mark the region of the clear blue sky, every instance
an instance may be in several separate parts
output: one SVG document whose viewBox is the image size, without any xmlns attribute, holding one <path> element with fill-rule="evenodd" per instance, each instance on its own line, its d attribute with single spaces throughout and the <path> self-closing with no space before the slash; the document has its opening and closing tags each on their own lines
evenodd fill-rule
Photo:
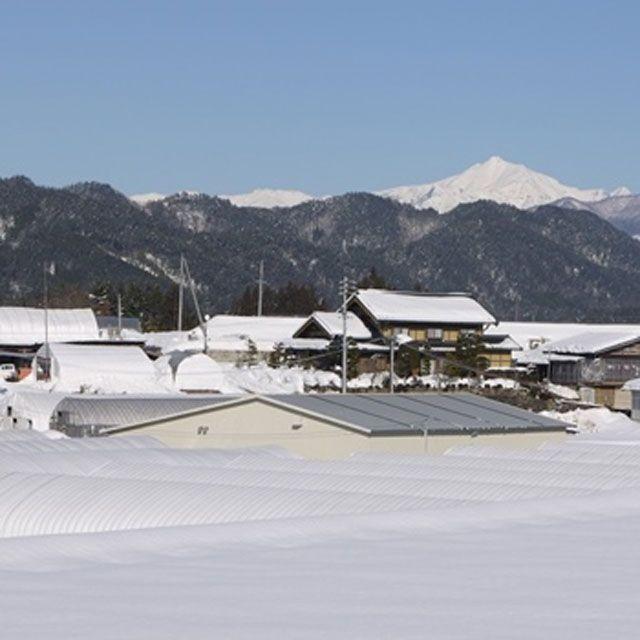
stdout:
<svg viewBox="0 0 640 640">
<path fill-rule="evenodd" d="M 110 183 L 127 193 L 195 189 L 213 193 L 235 193 L 263 186 L 301 189 L 317 194 L 373 189 L 439 179 L 495 154 L 551 174 L 568 183 L 584 187 L 625 185 L 640 192 L 640 2 L 425 1 L 407 2 L 294 1 L 162 2 L 0 0 L 0 177 L 22 173 L 41 183 L 58 186 L 89 178 Z"/>
</svg>

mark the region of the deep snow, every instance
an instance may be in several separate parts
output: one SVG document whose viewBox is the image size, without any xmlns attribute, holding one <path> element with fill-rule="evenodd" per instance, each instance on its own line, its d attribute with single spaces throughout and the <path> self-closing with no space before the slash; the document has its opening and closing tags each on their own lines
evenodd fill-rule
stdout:
<svg viewBox="0 0 640 640">
<path fill-rule="evenodd" d="M 4 432 L 0 436 L 0 537 L 0 592 L 4 638 L 154 638 L 427 638 L 633 638 L 640 622 L 640 594 L 636 568 L 640 563 L 640 445 L 626 439 L 601 442 L 588 435 L 528 452 L 467 446 L 438 457 L 360 454 L 341 462 L 302 461 L 279 450 L 175 451 L 147 438 L 51 441 L 38 434 Z"/>
</svg>

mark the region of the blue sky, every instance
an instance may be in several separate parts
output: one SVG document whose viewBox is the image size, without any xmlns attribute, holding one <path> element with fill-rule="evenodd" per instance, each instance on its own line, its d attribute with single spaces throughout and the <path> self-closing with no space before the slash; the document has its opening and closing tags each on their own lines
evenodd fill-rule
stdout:
<svg viewBox="0 0 640 640">
<path fill-rule="evenodd" d="M 639 192 L 640 106 L 640 3 L 515 1 L 361 2 L 339 1 L 121 2 L 0 0 L 0 177 L 22 173 L 43 184 L 60 185 L 90 179 L 108 182 L 127 193 L 195 189 L 212 193 L 236 193 L 259 187 L 297 188 L 316 194 L 373 189 L 436 180 L 496 154 L 582 187 L 626 185 Z"/>
</svg>

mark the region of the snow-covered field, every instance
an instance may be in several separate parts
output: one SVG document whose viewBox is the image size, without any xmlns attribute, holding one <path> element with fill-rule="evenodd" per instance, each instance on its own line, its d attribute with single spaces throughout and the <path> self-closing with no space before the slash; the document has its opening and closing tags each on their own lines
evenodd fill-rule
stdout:
<svg viewBox="0 0 640 640">
<path fill-rule="evenodd" d="M 345 461 L 322 462 L 298 459 L 278 449 L 181 451 L 168 449 L 151 438 L 52 440 L 41 433 L 0 432 L 0 600 L 2 604 L 2 638 L 351 638 L 635 638 L 640 620 L 640 587 L 636 569 L 640 564 L 640 441 L 610 433 L 607 442 L 586 434 L 529 452 L 468 446 L 438 457 L 359 454 Z"/>
</svg>

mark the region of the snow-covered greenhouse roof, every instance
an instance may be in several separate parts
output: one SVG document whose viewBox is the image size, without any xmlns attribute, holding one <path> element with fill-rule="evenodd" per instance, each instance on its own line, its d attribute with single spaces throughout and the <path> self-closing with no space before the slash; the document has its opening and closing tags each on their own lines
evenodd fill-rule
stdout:
<svg viewBox="0 0 640 640">
<path fill-rule="evenodd" d="M 433 434 L 461 434 L 565 430 L 565 424 L 552 419 L 469 393 L 425 394 L 301 394 L 253 396 L 219 396 L 207 406 L 188 409 L 184 412 L 127 424 L 111 431 L 134 430 L 167 418 L 194 415 L 252 402 L 261 402 L 332 423 L 337 426 L 369 436 L 404 435 L 424 435 L 424 429 Z M 97 396 L 94 402 L 102 402 Z"/>
<path fill-rule="evenodd" d="M 586 332 L 571 336 L 563 339 L 545 343 L 541 347 L 544 352 L 549 353 L 571 354 L 580 355 L 592 354 L 596 355 L 602 353 L 615 349 L 624 347 L 634 343 L 640 341 L 640 332 L 636 333 L 620 332 L 611 331 L 609 332 Z"/>
<path fill-rule="evenodd" d="M 41 346 L 37 356 L 51 359 L 51 378 L 54 390 L 73 392 L 84 390 L 106 393 L 166 393 L 169 389 L 163 385 L 159 373 L 141 348 L 133 346 L 92 345 L 60 344 L 55 343 Z"/>
<path fill-rule="evenodd" d="M 355 298 L 368 312 L 372 317 L 379 321 L 416 323 L 469 324 L 491 324 L 497 321 L 482 305 L 469 295 L 462 293 L 427 293 L 391 291 L 376 289 L 364 289 L 357 292 Z"/>
<path fill-rule="evenodd" d="M 7 345 L 31 345 L 45 342 L 45 311 L 39 308 L 17 307 L 0 307 L 0 344 Z M 99 340 L 99 331 L 97 322 L 93 311 L 87 307 L 80 309 L 49 309 L 47 313 L 48 338 L 50 342 L 71 342 L 94 341 Z"/>
<path fill-rule="evenodd" d="M 299 336 L 310 323 L 315 323 L 326 332 L 327 336 L 331 338 L 343 335 L 343 321 L 341 312 L 330 312 L 318 311 L 313 313 L 295 333 L 294 336 Z M 372 337 L 370 330 L 365 325 L 359 317 L 351 312 L 346 313 L 347 331 L 347 336 L 359 340 L 366 340 Z"/>
</svg>

